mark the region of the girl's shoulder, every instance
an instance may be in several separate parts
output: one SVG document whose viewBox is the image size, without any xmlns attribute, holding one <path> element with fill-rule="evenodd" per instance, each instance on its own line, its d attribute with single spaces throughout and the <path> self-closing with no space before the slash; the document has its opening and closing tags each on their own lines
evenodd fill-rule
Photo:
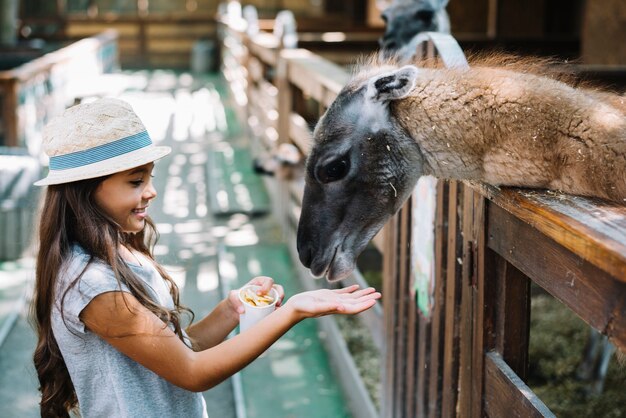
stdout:
<svg viewBox="0 0 626 418">
<path fill-rule="evenodd" d="M 70 283 L 79 276 L 84 280 L 89 280 L 92 278 L 96 278 L 100 280 L 104 277 L 108 277 L 115 278 L 112 268 L 107 264 L 101 260 L 94 257 L 78 244 L 71 244 L 70 253 L 63 263 L 59 275 L 59 284 L 62 286 Z"/>
<path fill-rule="evenodd" d="M 99 269 L 105 268 L 111 269 L 110 266 L 98 258 L 94 257 L 83 248 L 83 247 L 76 243 L 73 243 L 70 248 L 70 252 L 68 256 L 63 264 L 68 267 L 72 266 L 79 267 L 84 267 L 88 264 L 93 266 Z"/>
</svg>

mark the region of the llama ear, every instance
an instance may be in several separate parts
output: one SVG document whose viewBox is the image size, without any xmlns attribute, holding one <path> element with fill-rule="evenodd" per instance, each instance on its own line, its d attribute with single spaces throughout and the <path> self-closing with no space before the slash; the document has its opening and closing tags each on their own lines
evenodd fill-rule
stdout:
<svg viewBox="0 0 626 418">
<path fill-rule="evenodd" d="M 408 65 L 391 72 L 381 74 L 371 78 L 368 82 L 367 89 L 367 97 L 375 101 L 388 101 L 400 99 L 408 95 L 414 87 L 418 72 L 417 66 Z"/>
</svg>

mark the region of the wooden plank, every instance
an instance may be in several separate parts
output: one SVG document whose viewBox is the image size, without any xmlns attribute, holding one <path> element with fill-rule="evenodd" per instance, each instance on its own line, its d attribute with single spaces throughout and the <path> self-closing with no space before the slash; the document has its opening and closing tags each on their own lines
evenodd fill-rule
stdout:
<svg viewBox="0 0 626 418">
<path fill-rule="evenodd" d="M 473 250 L 471 241 L 473 204 L 472 199 L 473 193 L 470 188 L 463 186 L 463 199 L 459 202 L 462 209 L 462 220 L 460 241 L 462 239 L 462 256 L 460 317 L 459 384 L 459 391 L 458 408 L 461 417 L 470 417 L 472 412 L 472 387 L 473 383 L 472 374 L 472 360 L 475 354 L 473 350 L 473 326 L 474 306 L 473 299 L 474 295 L 473 288 Z"/>
<path fill-rule="evenodd" d="M 500 188 L 471 182 L 472 187 L 509 212 L 574 253 L 615 277 L 616 279 L 626 283 L 626 206 L 599 200 L 555 193 L 509 188 Z"/>
<path fill-rule="evenodd" d="M 19 119 L 18 94 L 18 88 L 17 79 L 0 80 L 1 85 L 2 83 L 2 90 L 3 96 L 1 101 L 2 105 L 2 126 L 4 141 L 1 145 L 13 147 L 19 145 L 19 128 L 20 123 Z"/>
<path fill-rule="evenodd" d="M 417 318 L 415 294 L 412 288 L 413 278 L 411 264 L 412 224 L 412 196 L 406 203 L 403 209 L 402 226 L 402 234 L 400 244 L 402 255 L 403 296 L 400 302 L 404 307 L 403 318 L 406 322 L 404 328 L 406 334 L 405 341 L 399 341 L 405 345 L 404 370 L 405 375 L 403 379 L 405 383 L 404 399 L 400 406 L 404 416 L 409 417 L 415 416 L 416 399 L 420 397 L 420 389 L 417 384 L 420 377 L 420 356 L 423 352 L 425 342 L 421 337 L 421 325 Z"/>
<path fill-rule="evenodd" d="M 272 67 L 276 67 L 279 51 L 279 42 L 277 38 L 270 34 L 266 33 L 259 33 L 252 38 L 248 38 L 246 45 L 249 49 L 249 53 L 259 58 L 264 63 Z"/>
<path fill-rule="evenodd" d="M 398 260 L 398 272 L 395 280 L 398 282 L 397 289 L 397 296 L 394 300 L 397 306 L 394 337 L 395 343 L 394 385 L 395 389 L 394 398 L 395 410 L 401 414 L 406 401 L 405 396 L 406 393 L 412 393 L 412 382 L 407 382 L 408 373 L 406 369 L 412 367 L 413 362 L 407 363 L 407 311 L 408 297 L 407 293 L 408 285 L 408 273 L 407 269 L 408 265 L 407 248 L 409 244 L 409 228 L 408 228 L 410 212 L 410 199 L 403 207 L 400 212 L 399 223 L 399 249 L 397 258 Z"/>
<path fill-rule="evenodd" d="M 490 352 L 485 357 L 485 415 L 491 417 L 521 417 L 525 418 L 546 417 L 556 417 L 535 394 L 531 390 L 509 367 L 497 353 Z"/>
<path fill-rule="evenodd" d="M 288 76 L 291 83 L 321 103 L 326 104 L 329 98 L 328 92 L 333 92 L 336 96 L 348 81 L 350 77 L 349 73 L 341 67 L 305 50 L 292 50 L 290 51 L 284 51 L 285 58 L 289 60 Z"/>
<path fill-rule="evenodd" d="M 304 155 L 308 155 L 312 147 L 312 134 L 307 125 L 307 122 L 299 115 L 295 113 L 292 113 L 290 119 L 290 124 L 289 133 L 291 141 L 297 146 Z"/>
<path fill-rule="evenodd" d="M 200 21 L 198 22 L 188 22 L 184 25 L 180 25 L 179 23 L 159 22 L 152 23 L 147 26 L 147 35 L 149 38 L 156 37 L 156 38 L 165 37 L 172 39 L 183 37 L 186 38 L 191 38 L 196 40 L 202 38 L 209 38 L 214 36 L 216 28 L 216 26 L 209 24 L 205 21 Z"/>
<path fill-rule="evenodd" d="M 210 24 L 215 25 L 217 22 L 214 15 L 208 12 L 197 11 L 193 13 L 188 13 L 184 12 L 179 14 L 175 13 L 150 14 L 145 16 L 129 15 L 102 14 L 95 17 L 89 17 L 84 15 L 74 14 L 68 15 L 65 20 L 69 23 L 82 23 L 86 24 L 93 23 L 105 24 L 128 23 L 141 24 L 145 23 L 182 24 Z"/>
<path fill-rule="evenodd" d="M 153 37 L 148 37 L 146 43 L 146 47 L 149 54 L 157 53 L 183 53 L 188 56 L 189 56 L 196 41 L 194 38 L 178 39 L 173 39 L 169 38 L 165 39 L 156 39 Z"/>
<path fill-rule="evenodd" d="M 483 395 L 483 363 L 486 343 L 493 333 L 495 327 L 493 323 L 494 316 L 493 311 L 487 301 L 494 301 L 495 289 L 492 281 L 486 282 L 489 278 L 485 276 L 485 200 L 479 193 L 471 192 L 471 206 L 472 214 L 470 239 L 472 243 L 471 249 L 473 262 L 471 264 L 473 283 L 472 289 L 473 295 L 472 299 L 473 307 L 472 341 L 473 349 L 471 383 L 471 416 L 477 418 L 483 417 L 482 405 Z"/>
<path fill-rule="evenodd" d="M 271 109 L 278 109 L 278 90 L 276 86 L 270 82 L 263 79 L 258 82 L 258 89 L 261 95 L 265 97 L 267 105 L 271 106 Z"/>
<path fill-rule="evenodd" d="M 494 299 L 498 301 L 496 308 L 495 339 L 488 347 L 494 347 L 511 368 L 521 379 L 525 380 L 528 372 L 528 348 L 530 336 L 530 280 L 521 272 L 503 258 L 498 256 L 491 250 L 487 248 L 488 258 L 492 264 L 494 279 L 491 285 L 498 291 Z"/>
<path fill-rule="evenodd" d="M 113 29 L 117 31 L 120 37 L 131 37 L 135 38 L 138 36 L 139 30 L 137 25 L 133 23 L 112 23 L 82 22 L 78 22 L 68 21 L 66 25 L 66 29 L 68 37 L 73 38 L 89 37 L 108 29 Z"/>
<path fill-rule="evenodd" d="M 488 234 L 490 247 L 538 284 L 566 305 L 587 323 L 609 337 L 612 342 L 622 350 L 626 349 L 626 283 L 618 280 L 551 239 L 546 237 L 539 231 L 496 205 L 489 205 L 489 219 Z"/>
<path fill-rule="evenodd" d="M 537 13 L 538 10 L 545 10 L 546 6 L 547 0 L 526 0 L 523 2 L 506 2 L 502 1 L 498 2 L 497 11 L 497 32 L 500 37 L 509 39 L 532 38 L 540 38 L 546 35 L 544 31 L 547 25 L 546 18 L 546 13 Z"/>
<path fill-rule="evenodd" d="M 298 32 L 298 41 L 299 45 L 304 45 L 316 43 L 323 43 L 328 44 L 331 46 L 340 47 L 347 44 L 358 43 L 377 43 L 382 31 L 369 32 L 361 31 L 350 31 L 332 32 L 328 31 L 324 32 L 319 32 Z M 312 49 L 307 47 L 304 49 Z"/>
<path fill-rule="evenodd" d="M 269 128 L 277 129 L 278 123 L 278 113 L 276 109 L 273 105 L 275 104 L 273 98 L 269 97 L 261 91 L 253 88 L 248 90 L 249 98 L 248 106 L 249 110 L 259 118 L 259 122 L 263 130 L 264 131 Z"/>
<path fill-rule="evenodd" d="M 437 201 L 435 222 L 435 284 L 431 331 L 430 356 L 427 373 L 429 373 L 427 415 L 431 418 L 439 417 L 441 413 L 441 407 L 443 372 L 443 357 L 445 330 L 445 290 L 447 266 L 448 223 L 447 225 L 449 182 L 441 180 L 437 184 Z"/>
<path fill-rule="evenodd" d="M 456 416 L 459 378 L 460 324 L 460 307 L 462 282 L 461 282 L 463 243 L 460 231 L 462 226 L 462 222 L 458 207 L 458 202 L 462 201 L 463 191 L 458 182 L 449 181 L 448 221 L 446 275 L 445 312 L 445 331 L 444 340 L 441 417 L 447 418 Z"/>
<path fill-rule="evenodd" d="M 291 114 L 293 107 L 293 93 L 288 77 L 288 64 L 281 54 L 277 63 L 275 79 L 274 81 L 278 91 L 277 98 L 277 106 L 279 118 L 278 121 L 278 125 L 279 143 L 290 143 L 290 134 Z"/>
<path fill-rule="evenodd" d="M 386 239 L 385 236 L 385 232 L 387 228 L 384 227 L 384 228 L 379 231 L 374 237 L 372 240 L 372 242 L 377 249 L 377 250 L 383 254 L 384 254 L 385 249 L 385 245 L 384 244 Z"/>
<path fill-rule="evenodd" d="M 382 388 L 383 393 L 382 400 L 382 413 L 383 417 L 394 417 L 394 373 L 393 375 L 395 357 L 394 352 L 395 347 L 396 313 L 397 288 L 397 282 L 396 277 L 398 269 L 398 259 L 397 255 L 398 249 L 399 216 L 396 214 L 390 220 L 387 225 L 385 258 L 383 260 L 383 297 L 384 325 L 386 345 L 384 355 L 384 366 L 382 380 Z"/>
<path fill-rule="evenodd" d="M 430 377 L 429 368 L 431 364 L 430 356 L 431 352 L 431 322 L 421 315 L 415 312 L 417 303 L 414 297 L 412 303 L 412 307 L 415 317 L 419 319 L 418 324 L 418 352 L 415 372 L 417 377 L 416 394 L 409 393 L 408 396 L 415 399 L 410 399 L 412 407 L 407 417 L 417 416 L 422 417 L 426 416 L 427 412 L 428 394 L 429 381 Z"/>
<path fill-rule="evenodd" d="M 248 77 L 249 81 L 257 82 L 263 79 L 263 65 L 257 57 L 253 55 L 248 55 L 247 61 L 246 68 L 248 72 Z"/>
</svg>

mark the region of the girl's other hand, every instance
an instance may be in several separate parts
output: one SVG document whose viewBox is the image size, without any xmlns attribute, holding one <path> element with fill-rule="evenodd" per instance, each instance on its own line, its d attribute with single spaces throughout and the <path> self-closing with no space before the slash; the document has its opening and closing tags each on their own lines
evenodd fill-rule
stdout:
<svg viewBox="0 0 626 418">
<path fill-rule="evenodd" d="M 293 296 L 286 302 L 285 306 L 294 309 L 295 313 L 302 318 L 317 317 L 332 314 L 356 314 L 371 308 L 382 295 L 371 287 L 359 290 L 359 285 L 353 285 L 348 287 L 334 290 L 326 289 L 322 289 L 300 293 Z"/>
<path fill-rule="evenodd" d="M 284 290 L 282 286 L 275 284 L 272 278 L 265 276 L 257 276 L 244 285 L 243 287 L 250 285 L 255 285 L 260 286 L 258 293 L 260 295 L 268 294 L 273 287 L 278 292 L 278 300 L 276 303 L 277 307 L 281 306 L 284 298 Z M 237 315 L 244 313 L 244 308 L 238 296 L 239 289 L 229 291 L 228 300 Z"/>
</svg>

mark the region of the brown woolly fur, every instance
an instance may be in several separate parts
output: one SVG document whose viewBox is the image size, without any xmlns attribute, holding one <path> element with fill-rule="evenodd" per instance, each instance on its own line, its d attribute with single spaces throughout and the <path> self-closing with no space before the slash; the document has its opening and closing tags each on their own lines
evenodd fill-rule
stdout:
<svg viewBox="0 0 626 418">
<path fill-rule="evenodd" d="M 40 384 L 42 417 L 68 417 L 70 412 L 76 412 L 77 398 L 66 366 L 52 331 L 51 316 L 57 285 L 58 273 L 70 254 L 72 244 L 78 244 L 92 256 L 89 262 L 104 262 L 111 267 L 120 284 L 124 283 L 139 302 L 163 320 L 164 324 L 172 323 L 176 332 L 182 340 L 181 315 L 188 312 L 193 319 L 193 313 L 179 304 L 179 291 L 171 277 L 155 262 L 155 266 L 164 279 L 169 283 L 175 306 L 175 310 L 169 311 L 154 303 L 148 296 L 140 281 L 122 259 L 117 249 L 122 245 L 139 252 L 153 260 L 152 249 L 158 238 L 153 223 L 147 218 L 144 230 L 136 234 L 121 233 L 117 224 L 102 211 L 94 201 L 93 193 L 106 177 L 98 178 L 51 186 L 46 191 L 39 228 L 39 250 L 37 258 L 35 291 L 31 309 L 31 320 L 37 332 L 38 340 L 34 355 L 34 362 Z M 82 273 L 70 285 L 75 286 L 80 280 Z M 64 298 L 63 294 L 61 298 L 61 313 Z"/>
<path fill-rule="evenodd" d="M 431 174 L 441 178 L 477 180 L 493 184 L 554 189 L 573 194 L 601 197 L 621 202 L 626 198 L 626 165 L 623 160 L 626 150 L 626 97 L 610 92 L 604 91 L 581 79 L 558 62 L 550 59 L 525 58 L 492 53 L 469 55 L 469 69 L 442 68 L 436 60 L 425 60 L 414 63 L 420 70 L 412 90 L 406 97 L 390 103 L 391 115 L 418 143 L 425 158 L 424 174 Z M 365 69 L 359 72 L 349 84 L 354 92 L 372 77 L 398 69 L 399 65 L 395 59 L 381 60 L 375 55 L 365 61 Z"/>
<path fill-rule="evenodd" d="M 619 107 L 626 109 L 625 92 L 612 92 L 610 88 L 599 83 L 590 81 L 576 71 L 577 66 L 575 61 L 564 61 L 560 59 L 551 57 L 523 56 L 497 51 L 469 51 L 464 54 L 470 67 L 477 68 L 498 68 L 524 74 L 534 74 L 556 80 L 576 88 L 591 90 L 609 100 L 615 100 Z M 350 85 L 354 85 L 386 69 L 393 69 L 406 64 L 399 55 L 384 58 L 377 54 L 370 54 L 359 57 L 353 68 L 353 72 Z M 430 58 L 415 59 L 410 63 L 420 68 L 444 69 L 442 61 L 436 57 Z"/>
</svg>

